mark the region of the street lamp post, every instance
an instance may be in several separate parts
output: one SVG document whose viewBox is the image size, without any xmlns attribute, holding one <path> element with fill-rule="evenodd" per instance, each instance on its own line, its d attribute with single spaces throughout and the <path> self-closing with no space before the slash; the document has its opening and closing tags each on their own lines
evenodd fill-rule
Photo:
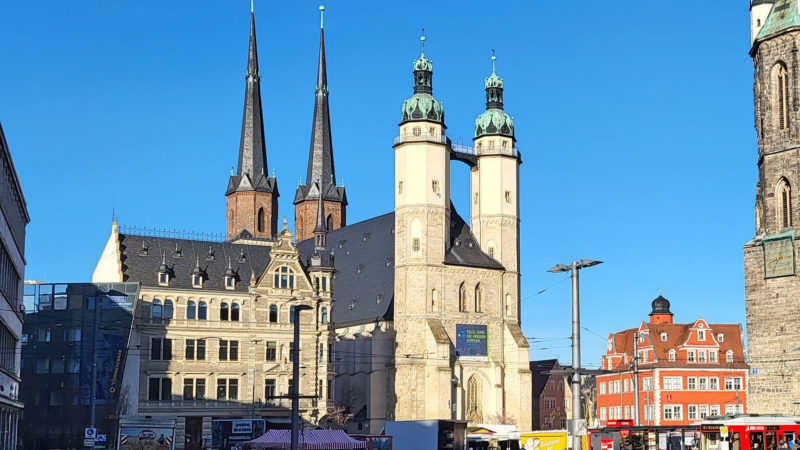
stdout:
<svg viewBox="0 0 800 450">
<path fill-rule="evenodd" d="M 580 364 L 580 316 L 579 293 L 579 270 L 602 263 L 602 261 L 597 261 L 582 259 L 579 261 L 573 261 L 570 265 L 558 264 L 547 271 L 552 273 L 569 272 L 572 280 L 572 397 L 572 412 L 573 420 L 572 422 L 573 450 L 579 450 L 581 447 L 581 436 L 578 435 L 578 425 L 582 416 L 581 411 L 581 396 L 580 385 L 581 377 L 580 373 L 581 369 Z"/>
<path fill-rule="evenodd" d="M 293 314 L 294 334 L 294 346 L 292 350 L 293 362 L 293 377 L 292 390 L 290 393 L 292 404 L 291 429 L 291 450 L 298 450 L 299 432 L 299 358 L 300 336 L 300 312 L 306 310 L 314 309 L 308 305 L 295 305 Z"/>
</svg>

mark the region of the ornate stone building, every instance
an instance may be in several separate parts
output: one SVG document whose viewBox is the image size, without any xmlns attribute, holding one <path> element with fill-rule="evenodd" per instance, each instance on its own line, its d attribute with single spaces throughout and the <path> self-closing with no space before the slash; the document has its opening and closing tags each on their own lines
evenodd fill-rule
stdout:
<svg viewBox="0 0 800 450">
<path fill-rule="evenodd" d="M 177 416 L 176 448 L 201 449 L 202 439 L 212 434 L 212 419 L 264 417 L 270 427 L 284 427 L 289 422 L 291 399 L 285 398 L 296 384 L 300 395 L 316 397 L 300 399 L 301 415 L 306 422 L 317 425 L 333 404 L 334 392 L 332 306 L 332 258 L 325 239 L 327 232 L 324 206 L 319 195 L 314 203 L 315 215 L 314 244 L 301 256 L 284 218 L 282 231 L 276 233 L 278 192 L 275 177 L 268 177 L 260 96 L 254 15 L 251 11 L 250 41 L 243 120 L 237 174 L 231 175 L 226 194 L 228 210 L 227 240 L 187 236 L 166 236 L 140 229 L 120 229 L 115 222 L 92 278 L 97 282 L 139 282 L 141 287 L 130 347 L 139 350 L 131 352 L 123 379 L 124 414 Z M 297 305 L 310 305 L 311 311 L 300 313 L 300 359 L 302 370 L 299 382 L 292 381 L 293 311 Z M 324 74 L 324 47 L 320 47 L 321 70 Z"/>
<path fill-rule="evenodd" d="M 336 257 L 334 283 L 336 302 L 333 319 L 337 332 L 337 402 L 352 408 L 354 430 L 379 431 L 386 420 L 464 419 L 479 423 L 510 417 L 520 429 L 530 429 L 531 375 L 529 368 L 529 346 L 519 327 L 519 236 L 518 169 L 521 159 L 515 144 L 513 122 L 503 110 L 503 82 L 494 71 L 485 81 L 487 109 L 475 120 L 475 147 L 456 146 L 446 137 L 443 106 L 433 97 L 432 63 L 423 53 L 413 64 L 414 94 L 403 104 L 399 135 L 395 140 L 395 212 L 332 231 L 328 237 Z M 470 227 L 453 207 L 450 198 L 450 160 L 464 161 L 471 169 Z M 311 247 L 304 241 L 301 252 Z"/>
<path fill-rule="evenodd" d="M 316 425 L 334 403 L 346 407 L 353 416 L 351 426 L 357 431 L 379 433 L 386 420 L 465 419 L 475 422 L 514 420 L 519 429 L 530 429 L 531 385 L 528 344 L 519 326 L 519 152 L 515 145 L 513 120 L 503 111 L 503 80 L 493 71 L 485 80 L 486 110 L 476 118 L 474 147 L 455 145 L 446 137 L 443 106 L 433 97 L 431 61 L 422 54 L 414 63 L 414 94 L 403 104 L 399 135 L 395 140 L 395 211 L 347 226 L 345 187 L 336 185 L 332 152 L 324 42 L 322 30 L 313 123 L 306 184 L 299 185 L 294 199 L 296 240 L 285 224 L 277 236 L 278 181 L 268 176 L 259 90 L 254 20 L 251 15 L 250 49 L 238 170 L 229 180 L 226 239 L 212 240 L 147 235 L 139 230 L 123 230 L 115 225 L 94 274 L 94 281 L 140 281 L 142 299 L 135 319 L 142 359 L 128 379 L 135 412 L 151 415 L 170 413 L 179 417 L 177 442 L 192 445 L 208 433 L 212 418 L 261 416 L 273 421 L 287 416 L 286 403 L 272 401 L 270 393 L 285 394 L 289 388 L 290 311 L 295 304 L 314 307 L 302 317 L 300 394 L 317 396 L 302 403 L 303 418 Z M 470 169 L 470 216 L 467 222 L 450 202 L 450 160 L 465 162 Z"/>
<path fill-rule="evenodd" d="M 758 151 L 757 155 L 758 175 L 755 199 L 755 237 L 744 246 L 745 286 L 749 354 L 752 370 L 749 387 L 751 412 L 793 414 L 799 412 L 793 402 L 800 397 L 800 353 L 798 349 L 800 314 L 800 280 L 796 271 L 796 238 L 800 217 L 797 190 L 800 185 L 800 97 L 798 90 L 798 47 L 800 41 L 800 5 L 796 0 L 752 0 L 750 5 L 752 48 L 750 52 L 754 66 L 754 114 Z"/>
</svg>

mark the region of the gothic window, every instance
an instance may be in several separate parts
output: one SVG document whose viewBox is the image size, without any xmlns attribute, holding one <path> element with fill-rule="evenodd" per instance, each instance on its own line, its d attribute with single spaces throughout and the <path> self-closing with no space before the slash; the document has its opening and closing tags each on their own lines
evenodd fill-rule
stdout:
<svg viewBox="0 0 800 450">
<path fill-rule="evenodd" d="M 270 305 L 269 310 L 269 322 L 272 323 L 277 323 L 278 319 L 278 310 L 277 306 L 273 304 L 274 305 Z"/>
<path fill-rule="evenodd" d="M 231 308 L 231 321 L 239 321 L 240 317 L 240 308 L 238 304 L 234 303 L 232 303 Z"/>
<path fill-rule="evenodd" d="M 475 312 L 482 312 L 482 292 L 480 284 L 477 284 L 475 288 Z"/>
<path fill-rule="evenodd" d="M 467 385 L 467 400 L 466 405 L 467 407 L 466 416 L 468 420 L 480 423 L 482 419 L 481 410 L 481 398 L 480 400 L 481 392 L 480 383 L 476 376 L 474 375 L 469 378 Z"/>
<path fill-rule="evenodd" d="M 785 64 L 780 62 L 773 68 L 773 80 L 775 87 L 774 96 L 775 94 L 775 104 L 778 129 L 781 130 L 787 129 L 789 125 L 789 93 L 788 72 Z"/>
<path fill-rule="evenodd" d="M 258 232 L 264 232 L 265 230 L 265 214 L 263 206 L 262 208 L 259 208 L 257 218 L 257 228 Z"/>
<path fill-rule="evenodd" d="M 198 305 L 197 314 L 197 318 L 200 320 L 206 320 L 207 318 L 207 306 L 206 302 L 202 301 L 200 301 Z"/>
<path fill-rule="evenodd" d="M 464 312 L 466 312 L 467 308 L 466 301 L 466 290 L 463 282 L 459 287 L 459 311 Z"/>
<path fill-rule="evenodd" d="M 326 307 L 322 307 L 321 312 L 321 323 L 323 324 L 327 324 L 328 322 L 328 311 Z"/>
<path fill-rule="evenodd" d="M 196 317 L 196 303 L 193 301 L 188 301 L 187 306 L 186 318 L 189 319 L 195 319 Z"/>
<path fill-rule="evenodd" d="M 220 320 L 223 321 L 227 321 L 229 318 L 229 306 L 227 303 L 223 302 L 220 306 Z"/>
<path fill-rule="evenodd" d="M 782 178 L 779 183 L 777 192 L 778 202 L 777 208 L 778 212 L 779 226 L 783 228 L 789 227 L 792 225 L 791 216 L 791 188 L 788 182 L 785 178 Z"/>
<path fill-rule="evenodd" d="M 328 230 L 331 231 L 334 229 L 334 223 L 332 214 L 327 215 L 326 224 Z"/>
</svg>

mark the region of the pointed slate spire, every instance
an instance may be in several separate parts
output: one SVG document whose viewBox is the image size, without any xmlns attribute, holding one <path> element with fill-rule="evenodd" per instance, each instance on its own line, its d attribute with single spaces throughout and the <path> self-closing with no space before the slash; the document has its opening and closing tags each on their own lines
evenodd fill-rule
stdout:
<svg viewBox="0 0 800 450">
<path fill-rule="evenodd" d="M 258 65 L 256 35 L 254 13 L 251 8 L 250 33 L 245 97 L 242 124 L 237 175 L 242 177 L 247 174 L 252 184 L 259 177 L 268 173 L 264 134 L 260 88 L 260 79 Z"/>
<path fill-rule="evenodd" d="M 332 145 L 328 97 L 328 93 L 324 39 L 324 30 L 321 20 L 318 69 L 313 120 L 306 181 L 310 184 L 317 180 L 322 180 L 335 186 L 335 174 Z M 324 13 L 324 6 L 319 6 L 320 12 Z"/>
</svg>

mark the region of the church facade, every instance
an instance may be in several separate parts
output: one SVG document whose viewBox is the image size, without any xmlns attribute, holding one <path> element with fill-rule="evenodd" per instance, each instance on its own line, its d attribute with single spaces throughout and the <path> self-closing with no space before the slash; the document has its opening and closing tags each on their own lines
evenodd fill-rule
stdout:
<svg viewBox="0 0 800 450">
<path fill-rule="evenodd" d="M 486 110 L 476 118 L 474 146 L 454 145 L 447 136 L 443 108 L 433 95 L 433 64 L 423 52 L 413 65 L 413 95 L 403 103 L 401 123 L 393 148 L 395 156 L 394 211 L 347 225 L 345 187 L 336 184 L 329 112 L 324 36 L 321 28 L 317 81 L 306 181 L 296 189 L 294 233 L 278 222 L 278 180 L 269 173 L 262 118 L 254 18 L 251 14 L 250 40 L 243 119 L 237 170 L 231 174 L 226 191 L 227 232 L 224 239 L 160 236 L 114 225 L 92 278 L 97 282 L 139 281 L 142 299 L 134 320 L 141 357 L 125 374 L 132 401 L 128 413 L 179 415 L 178 442 L 192 448 L 198 436 L 208 436 L 213 418 L 255 416 L 277 421 L 289 415 L 281 397 L 297 386 L 301 395 L 314 397 L 300 402 L 304 420 L 314 425 L 323 424 L 330 407 L 343 406 L 352 415 L 350 427 L 363 433 L 379 433 L 386 420 L 455 419 L 481 423 L 514 421 L 518 429 L 530 429 L 531 385 L 529 346 L 520 328 L 519 283 L 519 169 L 521 162 L 511 118 L 503 110 L 503 81 L 494 71 L 485 80 Z M 470 216 L 460 216 L 450 201 L 450 160 L 462 161 L 470 167 Z M 313 307 L 300 316 L 302 378 L 297 384 L 290 376 L 291 311 L 299 304 Z M 234 341 L 237 357 L 230 358 Z"/>
<path fill-rule="evenodd" d="M 750 5 L 752 47 L 750 53 L 753 59 L 754 73 L 753 87 L 755 128 L 758 147 L 758 179 L 755 198 L 755 237 L 744 246 L 746 317 L 751 374 L 749 387 L 750 411 L 754 413 L 798 414 L 793 401 L 800 397 L 800 353 L 798 346 L 800 315 L 800 279 L 796 270 L 798 228 L 800 224 L 800 205 L 797 194 L 800 183 L 800 97 L 798 81 L 798 46 L 800 42 L 800 4 L 795 0 L 752 0 Z"/>
</svg>

